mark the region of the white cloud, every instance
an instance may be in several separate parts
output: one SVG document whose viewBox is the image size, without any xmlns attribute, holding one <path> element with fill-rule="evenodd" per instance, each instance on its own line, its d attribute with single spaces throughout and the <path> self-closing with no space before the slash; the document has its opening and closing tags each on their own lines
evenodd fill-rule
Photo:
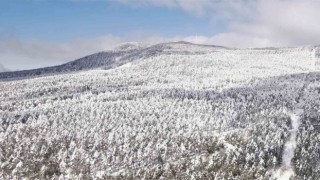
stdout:
<svg viewBox="0 0 320 180">
<path fill-rule="evenodd" d="M 120 37 L 111 35 L 108 35 L 90 39 L 76 39 L 71 41 L 60 43 L 55 43 L 43 41 L 36 40 L 28 41 L 12 37 L 6 38 L 2 38 L 2 41 L 0 41 L 0 63 L 13 70 L 31 69 L 62 64 L 90 54 L 97 53 L 97 52 L 107 50 L 119 44 L 130 41 L 138 42 L 155 43 L 165 42 L 172 41 L 177 41 L 183 39 L 178 37 L 174 38 L 170 38 L 157 36 L 147 36 L 143 37 L 141 36 L 133 37 L 129 39 L 124 39 Z"/>
<path fill-rule="evenodd" d="M 1 63 L 0 66 L 0 73 L 3 72 L 10 71 L 6 68 L 5 68 Z"/>
<path fill-rule="evenodd" d="M 269 39 L 276 44 L 291 45 L 299 45 L 316 44 L 320 42 L 320 26 L 319 22 L 320 12 L 320 1 L 316 0 L 267 0 L 269 1 L 263 0 L 257 6 L 259 11 L 259 15 L 257 21 L 251 24 L 243 24 L 236 28 L 242 31 L 249 29 L 249 33 L 256 36 L 268 38 Z"/>
<path fill-rule="evenodd" d="M 108 49 L 116 44 L 123 42 L 121 38 L 109 35 L 108 35 L 100 37 L 91 39 L 76 39 L 68 42 L 60 43 L 55 43 L 43 41 L 36 40 L 28 41 L 22 40 L 15 38 L 8 38 L 0 42 L 0 63 L 5 65 L 11 69 L 28 69 L 54 65 L 61 64 L 89 54 Z"/>
<path fill-rule="evenodd" d="M 232 33 L 222 33 L 211 37 L 201 36 L 192 36 L 183 38 L 184 41 L 187 41 L 192 43 L 201 44 L 217 45 L 229 47 L 245 48 L 250 47 L 264 47 L 271 46 L 272 43 L 267 39 L 260 38 L 256 37 L 252 37 L 244 34 L 240 34 L 231 32 Z"/>
<path fill-rule="evenodd" d="M 136 7 L 143 6 L 154 6 L 172 8 L 181 8 L 184 10 L 194 13 L 198 15 L 202 15 L 210 9 L 213 5 L 218 3 L 211 0 L 196 0 L 198 1 L 190 0 L 111 0 L 111 1 L 120 3 Z"/>
<path fill-rule="evenodd" d="M 187 37 L 183 39 L 193 42 L 197 41 L 201 43 L 222 45 L 240 47 L 252 47 L 275 46 L 294 46 L 320 44 L 320 25 L 319 21 L 320 13 L 320 1 L 316 0 L 228 0 L 219 1 L 215 0 L 199 0 L 195 1 L 191 0 L 112 0 L 117 2 L 137 7 L 142 6 L 158 6 L 170 8 L 179 8 L 191 13 L 198 15 L 206 15 L 211 16 L 213 20 L 218 20 L 226 22 L 228 27 L 227 31 L 221 34 L 215 35 L 211 37 L 200 37 L 196 41 L 194 37 Z"/>
<path fill-rule="evenodd" d="M 16 55 L 21 55 L 26 56 L 32 58 L 59 58 L 66 57 L 66 55 L 70 56 L 70 57 L 84 53 L 86 54 L 91 52 L 95 52 L 97 50 L 103 50 L 117 43 L 121 42 L 120 38 L 109 35 L 91 39 L 76 39 L 68 42 L 62 43 L 55 43 L 37 40 L 25 41 L 15 38 L 9 38 L 0 42 L 0 53 L 12 53 Z"/>
</svg>

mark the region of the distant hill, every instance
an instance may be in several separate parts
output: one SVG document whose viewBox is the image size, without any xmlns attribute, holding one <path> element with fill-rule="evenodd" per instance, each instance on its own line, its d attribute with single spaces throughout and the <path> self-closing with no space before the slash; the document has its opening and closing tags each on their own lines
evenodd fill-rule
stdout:
<svg viewBox="0 0 320 180">
<path fill-rule="evenodd" d="M 152 56 L 156 56 L 160 54 L 185 54 L 202 53 L 215 50 L 224 48 L 225 47 L 202 45 L 195 45 L 190 43 L 184 42 L 177 42 L 173 43 L 165 43 L 154 45 L 149 45 L 149 46 L 138 44 L 133 43 L 129 43 L 123 44 L 111 50 L 107 51 L 100 52 L 90 55 L 84 57 L 61 65 L 30 70 L 26 70 L 11 72 L 0 73 L 0 80 L 9 80 L 20 79 L 58 74 L 68 73 L 87 70 L 100 68 L 105 69 L 109 69 L 114 68 L 135 60 L 143 58 L 147 58 Z"/>
</svg>

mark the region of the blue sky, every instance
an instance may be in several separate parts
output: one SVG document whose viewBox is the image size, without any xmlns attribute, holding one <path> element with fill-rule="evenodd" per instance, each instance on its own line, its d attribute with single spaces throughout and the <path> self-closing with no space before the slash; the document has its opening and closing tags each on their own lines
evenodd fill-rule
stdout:
<svg viewBox="0 0 320 180">
<path fill-rule="evenodd" d="M 125 37 L 130 39 L 137 35 L 143 34 L 169 37 L 178 36 L 186 36 L 198 34 L 206 35 L 210 35 L 225 31 L 225 27 L 221 24 L 216 24 L 210 21 L 210 17 L 206 16 L 195 16 L 185 11 L 176 8 L 150 7 L 132 7 L 114 2 L 106 1 L 74 1 L 60 0 L 47 1 L 39 0 L 35 1 L 27 0 L 4 0 L 0 2 L 0 19 L 2 31 L 11 31 L 13 35 L 25 40 L 32 39 L 38 39 L 52 41 L 65 41 L 76 38 L 91 38 L 108 34 Z"/>
<path fill-rule="evenodd" d="M 319 21 L 320 13 L 320 1 L 316 0 L 0 0 L 0 69 L 9 69 L 14 70 L 29 69 L 60 64 L 73 60 L 92 53 L 109 49 L 109 48 L 128 41 L 155 43 L 174 41 L 188 41 L 193 43 L 218 45 L 243 48 L 251 47 L 290 46 L 300 46 L 320 44 L 320 25 Z"/>
</svg>

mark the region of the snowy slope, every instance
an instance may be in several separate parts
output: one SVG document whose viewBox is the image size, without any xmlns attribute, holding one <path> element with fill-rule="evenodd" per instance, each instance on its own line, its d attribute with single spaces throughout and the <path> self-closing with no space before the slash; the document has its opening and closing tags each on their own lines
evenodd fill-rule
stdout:
<svg viewBox="0 0 320 180">
<path fill-rule="evenodd" d="M 61 74 L 73 72 L 98 68 L 110 68 L 121 65 L 128 59 L 122 60 L 121 58 L 139 49 L 139 46 L 135 49 L 133 48 L 128 50 L 126 49 L 120 49 L 116 51 L 111 51 L 101 52 L 87 56 L 71 62 L 64 64 L 56 66 L 43 68 L 32 70 L 27 70 L 15 72 L 0 73 L 0 79 L 8 79 L 10 80 L 27 78 L 37 76 L 44 76 L 48 75 Z"/>
<path fill-rule="evenodd" d="M 213 51 L 217 48 L 221 48 L 223 47 L 207 46 L 199 46 L 184 42 L 180 42 L 176 43 L 167 43 L 155 45 L 149 45 L 134 43 L 129 43 L 121 45 L 110 50 L 109 51 L 101 52 L 84 57 L 68 63 L 56 66 L 37 69 L 20 71 L 16 72 L 12 72 L 0 73 L 0 80 L 6 80 L 23 79 L 33 77 L 45 76 L 50 75 L 61 74 L 94 69 L 100 68 L 107 69 L 114 68 L 135 60 L 161 54 L 180 54 L 203 53 Z"/>
<path fill-rule="evenodd" d="M 51 76 L 0 82 L 0 179 L 36 178 L 41 179 L 59 178 L 64 179 L 224 179 L 270 179 L 280 177 L 286 172 L 294 179 L 320 179 L 320 131 L 319 127 L 320 91 L 320 73 L 314 72 L 314 47 L 261 49 L 230 49 L 221 47 L 196 45 L 179 42 L 147 46 L 140 46 L 124 45 L 106 53 L 124 53 L 110 61 L 91 64 L 87 71 L 79 71 L 78 67 L 100 58 L 85 59 L 76 61 L 73 73 L 62 73 Z"/>
</svg>

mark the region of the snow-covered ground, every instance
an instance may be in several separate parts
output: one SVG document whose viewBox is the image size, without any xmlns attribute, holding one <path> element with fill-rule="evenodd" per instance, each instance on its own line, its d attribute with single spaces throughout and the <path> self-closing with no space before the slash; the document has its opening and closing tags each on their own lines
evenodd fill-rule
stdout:
<svg viewBox="0 0 320 180">
<path fill-rule="evenodd" d="M 211 46 L 201 46 L 185 43 L 170 43 L 150 46 L 124 46 L 113 50 L 112 59 L 106 60 L 110 52 L 100 53 L 73 63 L 80 67 L 87 65 L 95 68 L 85 71 L 77 71 L 42 77 L 0 82 L 0 179 L 19 179 L 24 178 L 37 179 L 113 179 L 240 179 L 271 179 L 277 169 L 288 170 L 296 178 L 319 179 L 320 168 L 313 168 L 318 165 L 320 134 L 316 128 L 320 104 L 318 92 L 320 88 L 320 74 L 313 72 L 315 68 L 314 55 L 312 47 L 270 49 L 233 49 Z M 294 111 L 298 105 L 304 111 L 299 114 Z M 72 63 L 61 67 L 72 70 Z M 284 113 L 282 109 L 286 109 L 293 114 Z M 119 49 L 126 53 L 118 53 Z"/>
<path fill-rule="evenodd" d="M 289 180 L 294 177 L 295 173 L 294 167 L 292 165 L 292 160 L 294 157 L 295 150 L 297 146 L 297 140 L 296 140 L 300 124 L 300 115 L 303 114 L 303 110 L 299 109 L 300 110 L 295 110 L 297 111 L 293 113 L 291 112 L 287 112 L 290 118 L 292 127 L 290 131 L 290 135 L 288 139 L 285 143 L 284 148 L 282 155 L 282 163 L 280 169 L 276 171 L 275 177 L 280 180 Z"/>
</svg>

